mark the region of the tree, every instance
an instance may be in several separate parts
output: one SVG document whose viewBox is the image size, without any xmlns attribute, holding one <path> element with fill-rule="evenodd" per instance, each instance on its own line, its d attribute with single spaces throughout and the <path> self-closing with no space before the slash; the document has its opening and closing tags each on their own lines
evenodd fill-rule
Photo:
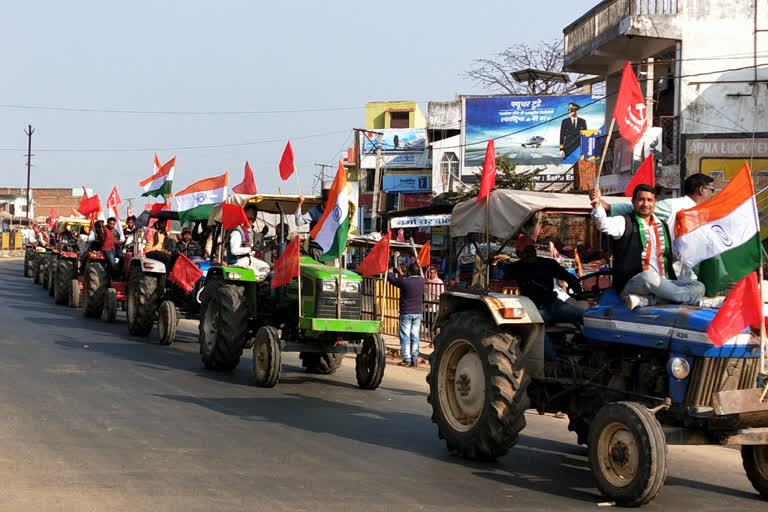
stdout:
<svg viewBox="0 0 768 512">
<path fill-rule="evenodd" d="M 514 95 L 552 95 L 572 93 L 578 89 L 574 83 L 585 75 L 569 74 L 570 81 L 566 83 L 540 80 L 534 83 L 518 82 L 511 76 L 514 72 L 526 69 L 532 69 L 561 73 L 563 68 L 563 39 L 558 39 L 553 41 L 540 41 L 532 46 L 527 43 L 517 43 L 512 45 L 490 58 L 478 59 L 473 60 L 474 66 L 462 75 L 483 87 L 497 93 L 506 93 Z"/>
<path fill-rule="evenodd" d="M 535 169 L 531 171 L 523 172 L 517 172 L 515 164 L 506 156 L 496 157 L 496 181 L 493 190 L 499 189 L 518 190 L 535 190 L 536 184 L 535 178 L 536 174 L 540 173 L 544 169 Z M 452 204 L 467 200 L 478 195 L 481 171 L 475 173 L 478 182 L 472 186 L 454 194 L 450 198 L 446 197 L 441 199 Z"/>
</svg>

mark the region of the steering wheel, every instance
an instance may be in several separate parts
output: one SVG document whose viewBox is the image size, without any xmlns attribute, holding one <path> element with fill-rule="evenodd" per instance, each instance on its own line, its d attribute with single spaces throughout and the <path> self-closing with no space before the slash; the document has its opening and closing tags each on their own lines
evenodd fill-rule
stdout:
<svg viewBox="0 0 768 512">
<path fill-rule="evenodd" d="M 578 278 L 579 289 L 575 290 L 569 285 L 566 291 L 570 297 L 580 301 L 596 301 L 602 293 L 602 291 L 599 286 L 599 280 L 601 276 L 609 276 L 613 273 L 609 270 L 601 270 L 599 271 L 583 275 L 582 277 Z M 594 286 L 588 290 L 584 290 L 581 283 L 594 278 Z"/>
</svg>

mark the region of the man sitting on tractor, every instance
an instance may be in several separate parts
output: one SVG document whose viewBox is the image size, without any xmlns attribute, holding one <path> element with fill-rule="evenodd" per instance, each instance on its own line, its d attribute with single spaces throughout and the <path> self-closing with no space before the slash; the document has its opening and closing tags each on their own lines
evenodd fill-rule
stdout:
<svg viewBox="0 0 768 512">
<path fill-rule="evenodd" d="M 515 244 L 515 248 L 519 261 L 508 265 L 504 273 L 504 278 L 515 281 L 519 288 L 520 294 L 529 298 L 535 303 L 541 314 L 545 324 L 549 325 L 557 323 L 581 323 L 583 311 L 579 308 L 559 299 L 554 289 L 554 279 L 567 282 L 573 290 L 580 290 L 578 278 L 563 268 L 557 261 L 547 258 L 538 258 L 534 241 L 522 234 Z"/>
<path fill-rule="evenodd" d="M 166 268 L 166 272 L 170 273 L 171 254 L 173 247 L 173 240 L 167 236 L 166 230 L 167 224 L 167 219 L 157 219 L 154 224 L 152 232 L 148 232 L 149 237 L 146 242 L 145 251 L 146 257 L 152 259 L 162 262 Z"/>
<path fill-rule="evenodd" d="M 255 236 L 253 225 L 256 220 L 257 210 L 255 206 L 249 206 L 244 209 L 249 222 L 248 228 L 244 229 L 240 226 L 233 229 L 229 235 L 229 242 L 227 246 L 227 263 L 234 266 L 253 269 L 257 281 L 263 281 L 267 276 L 270 270 L 269 264 L 257 258 L 252 246 Z"/>
<path fill-rule="evenodd" d="M 202 251 L 198 243 L 192 240 L 192 230 L 188 227 L 184 227 L 181 232 L 181 239 L 177 242 L 175 250 L 175 255 L 183 254 L 189 258 L 202 256 Z"/>
<path fill-rule="evenodd" d="M 653 214 L 656 203 L 656 190 L 653 186 L 642 184 L 635 188 L 632 198 L 633 212 L 622 216 L 608 217 L 600 201 L 601 195 L 598 189 L 590 190 L 590 199 L 593 206 L 592 215 L 598 230 L 612 237 L 615 241 L 613 250 L 614 256 L 613 283 L 615 289 L 625 301 L 628 309 L 654 304 L 657 298 L 666 302 L 716 308 L 722 304 L 724 297 L 706 298 L 704 285 L 700 282 L 687 279 L 677 281 L 672 264 L 672 247 L 669 228 Z"/>
<path fill-rule="evenodd" d="M 109 217 L 107 221 L 107 225 L 101 229 L 100 235 L 101 249 L 108 263 L 110 269 L 114 269 L 115 265 L 117 249 L 121 241 L 120 235 L 115 226 L 117 221 L 115 217 Z"/>
</svg>

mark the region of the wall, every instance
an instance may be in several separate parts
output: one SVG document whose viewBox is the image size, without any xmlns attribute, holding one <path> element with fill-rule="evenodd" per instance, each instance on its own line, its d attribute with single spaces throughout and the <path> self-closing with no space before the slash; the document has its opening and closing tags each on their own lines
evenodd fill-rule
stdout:
<svg viewBox="0 0 768 512">
<path fill-rule="evenodd" d="M 417 103 L 413 101 L 394 101 L 390 102 L 370 102 L 366 104 L 366 120 L 365 129 L 383 129 L 390 128 L 389 123 L 389 117 L 387 114 L 387 110 L 413 110 L 409 115 L 409 128 L 426 128 L 426 120 Z"/>
</svg>

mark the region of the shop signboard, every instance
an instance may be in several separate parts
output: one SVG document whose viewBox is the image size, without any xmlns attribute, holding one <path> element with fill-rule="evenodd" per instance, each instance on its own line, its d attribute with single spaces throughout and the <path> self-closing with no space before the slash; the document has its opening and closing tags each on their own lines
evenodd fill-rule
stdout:
<svg viewBox="0 0 768 512">
<path fill-rule="evenodd" d="M 426 128 L 403 128 L 401 129 L 390 129 L 376 130 L 383 134 L 381 144 L 382 152 L 421 152 L 426 150 Z M 377 152 L 378 147 L 378 137 L 376 133 L 370 132 L 361 132 L 362 144 L 362 150 L 364 154 Z"/>
<path fill-rule="evenodd" d="M 431 192 L 431 170 L 429 174 L 392 173 L 384 174 L 382 178 L 382 190 L 388 193 L 426 193 Z"/>
<path fill-rule="evenodd" d="M 581 157 L 581 130 L 603 130 L 605 114 L 605 102 L 603 96 L 591 95 L 562 95 L 558 96 L 535 96 L 531 97 L 509 96 L 465 98 L 465 145 L 465 165 L 472 167 L 482 166 L 488 140 L 494 138 L 497 156 L 507 156 L 515 164 L 534 165 L 574 164 Z M 568 107 L 572 103 L 580 106 L 575 122 L 568 114 Z M 560 144 L 565 146 L 565 156 L 561 155 Z"/>
<path fill-rule="evenodd" d="M 382 169 L 420 169 L 431 168 L 432 165 L 429 151 L 422 151 L 420 152 L 408 152 L 382 153 L 380 165 Z M 375 169 L 377 157 L 375 153 L 364 154 L 361 158 L 360 167 L 363 169 Z"/>
<path fill-rule="evenodd" d="M 390 226 L 392 229 L 419 228 L 442 226 L 449 226 L 451 221 L 451 214 L 434 214 L 430 215 L 408 216 L 396 217 L 392 217 L 390 221 Z"/>
</svg>

